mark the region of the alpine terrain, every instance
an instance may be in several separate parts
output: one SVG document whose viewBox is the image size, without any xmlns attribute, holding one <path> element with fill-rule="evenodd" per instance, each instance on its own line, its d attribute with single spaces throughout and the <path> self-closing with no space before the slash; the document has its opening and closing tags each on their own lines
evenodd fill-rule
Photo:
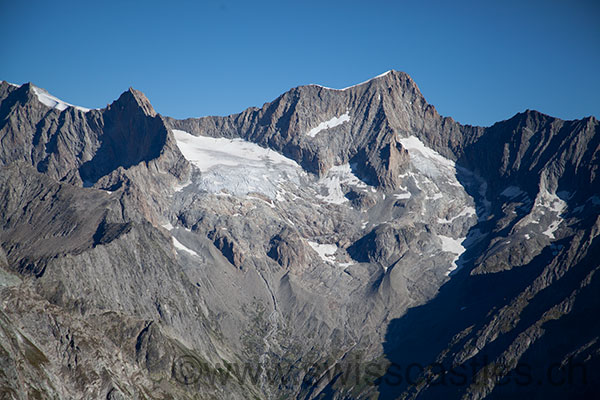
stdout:
<svg viewBox="0 0 600 400">
<path fill-rule="evenodd" d="M 131 88 L 103 110 L 72 106 L 30 83 L 19 86 L 3 81 L 0 86 L 0 399 L 405 399 L 592 398 L 600 394 L 600 122 L 593 117 L 568 122 L 529 110 L 489 127 L 466 126 L 438 114 L 406 73 L 391 71 L 344 90 L 311 85 L 294 88 L 267 104 L 228 116 L 179 120 L 157 114 L 144 94 Z"/>
</svg>

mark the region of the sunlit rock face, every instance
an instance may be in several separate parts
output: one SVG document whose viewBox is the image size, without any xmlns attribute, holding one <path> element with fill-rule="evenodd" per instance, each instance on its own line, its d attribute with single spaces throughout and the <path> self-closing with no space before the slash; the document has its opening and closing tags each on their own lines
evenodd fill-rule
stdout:
<svg viewBox="0 0 600 400">
<path fill-rule="evenodd" d="M 0 391 L 16 398 L 144 398 L 148 393 L 157 398 L 268 398 L 416 398 L 479 398 L 523 394 L 523 388 L 486 378 L 486 362 L 507 365 L 507 373 L 524 363 L 542 375 L 546 365 L 571 359 L 589 368 L 588 386 L 572 386 L 570 394 L 586 396 L 597 382 L 599 324 L 588 316 L 599 310 L 598 281 L 600 195 L 598 178 L 599 128 L 598 120 L 562 121 L 530 110 L 487 128 L 463 126 L 436 113 L 407 74 L 391 71 L 344 90 L 311 85 L 292 89 L 270 103 L 231 116 L 177 120 L 157 114 L 144 94 L 131 88 L 105 109 L 91 110 L 67 103 L 32 85 L 0 84 L 0 337 L 1 359 Z M 389 365 L 427 365 L 470 366 L 474 360 L 480 365 L 468 380 L 452 387 L 434 384 L 444 376 L 421 369 L 422 385 L 391 384 Z M 363 367 L 371 362 L 377 373 L 361 375 L 359 383 L 316 372 L 311 366 Z M 217 386 L 207 378 L 226 366 L 251 367 L 255 374 L 242 379 L 233 372 L 220 377 Z M 563 387 L 540 385 L 535 392 L 546 399 L 569 395 Z"/>
</svg>

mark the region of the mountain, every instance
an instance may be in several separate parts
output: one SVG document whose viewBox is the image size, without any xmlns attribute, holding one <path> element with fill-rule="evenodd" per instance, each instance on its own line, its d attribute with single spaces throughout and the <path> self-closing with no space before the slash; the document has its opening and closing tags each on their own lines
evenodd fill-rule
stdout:
<svg viewBox="0 0 600 400">
<path fill-rule="evenodd" d="M 311 85 L 292 89 L 268 104 L 228 116 L 178 120 L 157 114 L 144 94 L 131 88 L 105 109 L 90 110 L 70 105 L 31 84 L 0 84 L 0 366 L 0 389 L 7 398 L 224 398 L 504 398 L 510 396 L 537 398 L 591 397 L 599 390 L 600 327 L 594 317 L 600 308 L 598 268 L 600 215 L 600 125 L 594 117 L 566 122 L 531 110 L 489 127 L 464 126 L 437 113 L 407 74 L 391 70 L 364 83 L 340 90 Z"/>
</svg>

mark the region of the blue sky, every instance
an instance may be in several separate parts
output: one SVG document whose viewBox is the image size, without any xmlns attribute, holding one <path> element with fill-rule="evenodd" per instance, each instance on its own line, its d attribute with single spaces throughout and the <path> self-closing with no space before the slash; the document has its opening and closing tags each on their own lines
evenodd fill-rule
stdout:
<svg viewBox="0 0 600 400">
<path fill-rule="evenodd" d="M 496 1 L 291 1 L 143 1 L 95 2 L 73 1 L 0 1 L 0 44 L 2 51 L 0 79 L 20 84 L 30 81 L 66 101 L 86 107 L 104 107 L 130 86 L 145 92 L 158 112 L 178 118 L 229 114 L 268 102 L 292 87 L 312 83 L 338 88 L 358 83 L 392 68 L 411 74 L 428 101 L 442 113 L 463 123 L 487 125 L 529 108 L 569 120 L 600 113 L 600 2 L 594 0 Z"/>
</svg>

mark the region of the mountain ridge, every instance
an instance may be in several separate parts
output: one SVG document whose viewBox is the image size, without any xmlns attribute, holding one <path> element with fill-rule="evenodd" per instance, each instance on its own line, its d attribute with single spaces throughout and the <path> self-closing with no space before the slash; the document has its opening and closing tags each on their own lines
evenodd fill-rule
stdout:
<svg viewBox="0 0 600 400">
<path fill-rule="evenodd" d="M 0 88 L 0 305 L 1 390 L 18 399 L 36 392 L 59 398 L 108 398 L 195 398 L 199 393 L 214 398 L 355 398 L 436 397 L 441 389 L 427 380 L 429 371 L 421 371 L 422 385 L 388 385 L 395 372 L 389 365 L 428 364 L 440 359 L 446 366 L 487 359 L 468 381 L 443 393 L 448 398 L 481 398 L 520 391 L 515 385 L 503 387 L 498 379 L 478 380 L 493 363 L 507 362 L 509 373 L 521 359 L 538 369 L 570 354 L 590 368 L 589 385 L 576 387 L 583 394 L 600 386 L 592 367 L 598 363 L 600 338 L 585 318 L 600 306 L 591 294 L 598 284 L 594 255 L 598 254 L 600 125 L 594 117 L 567 122 L 530 110 L 486 128 L 462 125 L 437 113 L 407 74 L 394 71 L 339 91 L 312 85 L 296 87 L 263 106 L 228 116 L 178 120 L 157 114 L 144 94 L 131 88 L 106 108 L 84 112 L 73 107 L 58 109 L 42 103 L 29 86 L 17 88 L 2 81 Z M 376 365 L 380 373 L 356 384 L 311 373 L 309 366 L 342 365 L 353 360 Z M 215 387 L 193 374 L 216 372 L 225 363 L 259 366 L 273 375 L 252 381 L 227 380 Z M 567 324 L 582 328 L 580 337 L 573 331 L 568 345 L 559 344 Z M 548 385 L 538 388 L 538 397 L 563 395 Z M 556 347 L 553 358 L 543 354 Z"/>
</svg>

